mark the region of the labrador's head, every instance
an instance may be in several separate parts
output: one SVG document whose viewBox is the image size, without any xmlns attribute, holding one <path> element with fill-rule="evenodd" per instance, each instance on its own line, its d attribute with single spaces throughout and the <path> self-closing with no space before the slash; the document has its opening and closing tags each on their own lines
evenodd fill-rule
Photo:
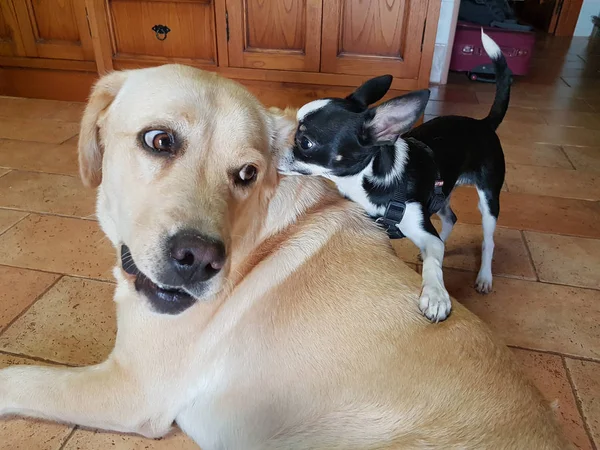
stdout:
<svg viewBox="0 0 600 450">
<path fill-rule="evenodd" d="M 111 73 L 101 79 L 93 90 L 82 121 L 79 143 L 80 171 L 84 184 L 98 187 L 98 216 L 102 227 L 121 255 L 122 267 L 138 290 L 148 298 L 157 311 L 177 314 L 198 299 L 206 299 L 221 289 L 228 275 L 229 263 L 235 244 L 264 213 L 268 197 L 278 183 L 272 153 L 287 142 L 295 124 L 267 110 L 239 84 L 213 74 L 184 66 L 168 65 L 155 68 Z"/>
</svg>

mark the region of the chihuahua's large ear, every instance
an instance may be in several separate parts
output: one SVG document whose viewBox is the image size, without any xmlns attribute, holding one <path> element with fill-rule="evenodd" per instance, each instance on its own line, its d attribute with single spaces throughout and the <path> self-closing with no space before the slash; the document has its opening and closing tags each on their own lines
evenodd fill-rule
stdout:
<svg viewBox="0 0 600 450">
<path fill-rule="evenodd" d="M 127 72 L 113 72 L 101 78 L 93 88 L 82 118 L 80 129 L 78 145 L 79 159 L 79 169 L 81 178 L 84 184 L 89 187 L 97 187 L 100 183 L 102 179 L 102 166 L 103 148 L 99 138 L 98 121 L 101 115 L 110 105 L 121 88 L 127 76 Z"/>
<path fill-rule="evenodd" d="M 367 81 L 359 87 L 345 99 L 356 102 L 366 108 L 368 106 L 380 100 L 387 92 L 390 88 L 393 79 L 393 75 L 385 75 L 373 78 Z"/>
<path fill-rule="evenodd" d="M 400 135 L 410 130 L 424 112 L 426 106 L 430 95 L 430 90 L 426 89 L 408 93 L 408 94 L 392 99 L 374 108 L 370 109 L 366 116 L 361 138 L 365 145 L 378 145 L 394 143 Z"/>
</svg>

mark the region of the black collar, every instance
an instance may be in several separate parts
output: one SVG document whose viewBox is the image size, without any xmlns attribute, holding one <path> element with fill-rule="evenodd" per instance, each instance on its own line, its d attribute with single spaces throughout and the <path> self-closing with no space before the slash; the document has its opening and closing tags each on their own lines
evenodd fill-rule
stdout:
<svg viewBox="0 0 600 450">
<path fill-rule="evenodd" d="M 398 239 L 406 237 L 400 230 L 398 226 L 402 220 L 406 209 L 407 195 L 407 188 L 406 177 L 403 176 L 394 193 L 391 199 L 386 206 L 386 210 L 382 216 L 376 219 L 376 223 L 382 226 L 386 231 L 390 239 Z M 445 204 L 446 200 L 443 190 L 444 183 L 440 175 L 439 169 L 435 161 L 435 156 L 431 148 L 420 141 L 413 138 L 407 138 L 406 140 L 418 147 L 426 151 L 431 157 L 436 168 L 436 180 L 434 184 L 434 191 L 428 206 L 428 211 L 430 215 L 435 214 Z"/>
<path fill-rule="evenodd" d="M 388 203 L 383 216 L 376 219 L 376 223 L 384 227 L 390 239 L 399 239 L 405 237 L 398 227 L 404 215 L 406 207 L 406 196 L 407 186 L 404 176 L 396 189 L 392 198 Z"/>
</svg>

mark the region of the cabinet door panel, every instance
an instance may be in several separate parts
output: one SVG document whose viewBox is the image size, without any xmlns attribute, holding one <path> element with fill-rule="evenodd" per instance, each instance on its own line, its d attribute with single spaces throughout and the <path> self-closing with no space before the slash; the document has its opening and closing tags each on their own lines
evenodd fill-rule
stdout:
<svg viewBox="0 0 600 450">
<path fill-rule="evenodd" d="M 216 65 L 216 40 L 213 2 L 208 0 L 190 1 L 191 0 L 165 2 L 149 1 L 113 0 L 110 5 L 116 58 L 129 58 L 153 60 L 180 61 L 192 60 L 212 65 Z M 152 27 L 164 25 L 170 30 L 165 34 L 157 33 Z"/>
<path fill-rule="evenodd" d="M 14 7 L 10 0 L 0 0 L 0 56 L 24 56 L 25 52 L 23 47 L 18 28 L 18 24 Z"/>
<path fill-rule="evenodd" d="M 428 2 L 423 0 L 329 0 L 324 4 L 323 19 L 323 37 L 321 71 L 332 73 L 363 75 L 377 75 L 388 73 L 400 78 L 417 78 L 421 57 L 421 47 L 426 17 Z"/>
<path fill-rule="evenodd" d="M 235 67 L 287 70 L 319 71 L 322 4 L 322 0 L 227 0 L 227 9 L 230 33 L 229 48 L 229 65 Z"/>
<path fill-rule="evenodd" d="M 23 42 L 28 56 L 46 58 L 93 61 L 94 57 L 92 42 L 88 26 L 84 2 L 80 0 L 13 0 L 16 9 Z"/>
</svg>

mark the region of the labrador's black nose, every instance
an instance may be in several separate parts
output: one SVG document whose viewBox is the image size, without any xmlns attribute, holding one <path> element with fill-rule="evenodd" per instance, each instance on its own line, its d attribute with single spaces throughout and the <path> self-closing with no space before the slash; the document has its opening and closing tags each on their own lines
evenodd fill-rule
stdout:
<svg viewBox="0 0 600 450">
<path fill-rule="evenodd" d="M 192 283 L 205 281 L 216 275 L 222 268 L 225 262 L 226 257 L 224 244 L 220 241 L 193 232 L 183 231 L 174 235 L 170 240 L 168 245 L 169 257 L 169 261 L 176 274 L 182 279 L 184 283 Z"/>
</svg>

